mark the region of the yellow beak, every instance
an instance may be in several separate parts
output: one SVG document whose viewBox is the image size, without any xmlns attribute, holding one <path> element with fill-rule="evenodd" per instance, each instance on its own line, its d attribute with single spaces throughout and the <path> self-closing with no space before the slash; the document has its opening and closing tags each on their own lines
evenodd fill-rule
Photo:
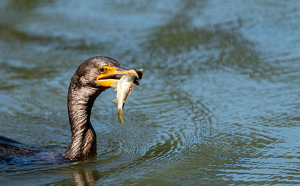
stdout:
<svg viewBox="0 0 300 186">
<path fill-rule="evenodd" d="M 104 72 L 100 73 L 96 80 L 100 86 L 101 85 L 103 87 L 107 87 L 107 88 L 111 87 L 112 84 L 118 83 L 118 82 L 120 79 L 120 77 L 116 77 L 116 75 L 125 74 L 135 74 L 139 80 L 139 76 L 136 70 L 134 69 L 126 69 L 119 67 L 103 66 L 104 70 L 105 68 Z"/>
</svg>

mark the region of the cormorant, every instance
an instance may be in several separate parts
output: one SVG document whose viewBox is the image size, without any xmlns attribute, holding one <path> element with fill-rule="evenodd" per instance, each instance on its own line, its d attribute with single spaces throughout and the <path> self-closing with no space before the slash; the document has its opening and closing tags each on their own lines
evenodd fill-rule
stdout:
<svg viewBox="0 0 300 186">
<path fill-rule="evenodd" d="M 96 154 L 96 134 L 90 121 L 90 117 L 93 104 L 96 98 L 112 84 L 119 81 L 121 79 L 116 75 L 121 74 L 126 74 L 133 73 L 137 75 L 138 79 L 141 79 L 142 73 L 133 69 L 127 69 L 121 68 L 119 63 L 115 60 L 109 57 L 103 56 L 97 56 L 85 60 L 78 68 L 71 80 L 68 92 L 68 98 L 67 103 L 69 120 L 72 134 L 71 144 L 68 150 L 60 156 L 70 160 L 79 159 L 92 156 Z M 1 136 L 0 137 L 0 161 L 6 158 L 6 156 L 17 155 L 23 155 L 30 156 L 34 154 L 41 151 L 24 147 L 25 145 L 14 140 Z"/>
</svg>

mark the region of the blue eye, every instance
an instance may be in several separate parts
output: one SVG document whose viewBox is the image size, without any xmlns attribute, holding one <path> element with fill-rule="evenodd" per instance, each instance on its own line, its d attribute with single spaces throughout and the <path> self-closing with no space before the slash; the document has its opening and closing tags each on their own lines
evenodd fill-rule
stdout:
<svg viewBox="0 0 300 186">
<path fill-rule="evenodd" d="M 100 67 L 99 70 L 100 73 L 102 73 L 106 70 L 105 69 L 104 67 Z"/>
</svg>

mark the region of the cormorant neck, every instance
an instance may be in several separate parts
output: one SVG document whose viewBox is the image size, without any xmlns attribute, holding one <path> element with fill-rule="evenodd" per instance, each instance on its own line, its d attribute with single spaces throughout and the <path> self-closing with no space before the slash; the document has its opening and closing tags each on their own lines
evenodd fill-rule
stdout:
<svg viewBox="0 0 300 186">
<path fill-rule="evenodd" d="M 103 91 L 97 88 L 81 86 L 81 87 L 76 86 L 72 78 L 68 93 L 68 110 L 69 120 L 71 128 L 72 134 L 72 141 L 69 150 L 65 152 L 62 156 L 69 159 L 79 159 L 84 157 L 88 157 L 96 154 L 96 135 L 94 130 L 90 122 L 90 116 L 93 104 L 95 100 L 100 94 Z"/>
</svg>

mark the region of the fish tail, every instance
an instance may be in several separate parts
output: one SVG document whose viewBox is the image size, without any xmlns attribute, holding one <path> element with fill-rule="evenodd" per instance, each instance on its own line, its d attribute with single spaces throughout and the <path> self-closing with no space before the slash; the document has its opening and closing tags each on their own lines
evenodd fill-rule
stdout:
<svg viewBox="0 0 300 186">
<path fill-rule="evenodd" d="M 117 104 L 118 104 L 118 98 L 115 98 L 112 102 L 112 103 Z"/>
<path fill-rule="evenodd" d="M 124 119 L 123 116 L 123 109 L 117 109 L 117 113 L 119 122 L 123 124 Z"/>
</svg>

